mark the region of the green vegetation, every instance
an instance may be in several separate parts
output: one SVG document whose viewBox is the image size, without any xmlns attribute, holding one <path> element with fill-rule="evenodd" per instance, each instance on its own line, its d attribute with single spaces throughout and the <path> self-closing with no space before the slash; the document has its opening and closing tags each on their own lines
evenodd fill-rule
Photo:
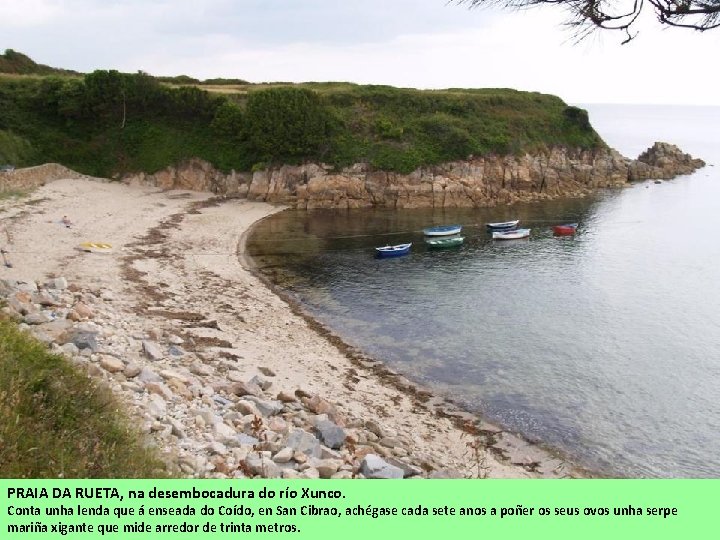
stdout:
<svg viewBox="0 0 720 540">
<path fill-rule="evenodd" d="M 32 147 L 29 141 L 11 132 L 0 129 L 0 165 L 26 162 L 32 157 Z"/>
<path fill-rule="evenodd" d="M 101 388 L 87 377 L 75 370 L 64 357 L 50 354 L 45 346 L 19 331 L 14 324 L 6 320 L 0 320 L 0 404 L 0 478 L 139 478 L 168 476 L 166 470 L 154 451 L 144 446 L 139 435 L 130 427 L 118 405 L 108 390 Z"/>
<path fill-rule="evenodd" d="M 47 75 L 52 74 L 73 75 L 77 75 L 77 72 L 54 68 L 44 65 L 35 63 L 32 59 L 25 55 L 8 48 L 3 55 L 0 55 L 0 73 L 25 74 L 34 74 Z"/>
<path fill-rule="evenodd" d="M 555 96 L 504 89 L 491 89 L 426 91 L 344 83 L 277 83 L 252 85 L 240 80 L 219 79 L 201 83 L 187 76 L 158 79 L 144 73 L 124 74 L 113 71 L 97 71 L 82 77 L 54 76 L 21 78 L 0 76 L 0 135 L 0 153 L 17 166 L 56 161 L 86 174 L 108 176 L 135 171 L 153 172 L 191 157 L 201 157 L 221 169 L 251 170 L 260 166 L 318 160 L 339 167 L 364 161 L 380 169 L 409 172 L 420 166 L 481 155 L 539 152 L 555 146 L 594 148 L 604 145 L 589 123 L 585 111 L 567 105 Z"/>
</svg>

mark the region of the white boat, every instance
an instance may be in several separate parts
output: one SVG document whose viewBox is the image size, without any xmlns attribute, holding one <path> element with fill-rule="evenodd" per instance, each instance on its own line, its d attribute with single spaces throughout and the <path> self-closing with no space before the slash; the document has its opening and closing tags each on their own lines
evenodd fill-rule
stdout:
<svg viewBox="0 0 720 540">
<path fill-rule="evenodd" d="M 501 231 L 496 231 L 492 233 L 492 238 L 496 240 L 509 240 L 520 239 L 529 237 L 531 229 L 517 229 L 513 230 Z"/>
<path fill-rule="evenodd" d="M 443 226 L 438 226 L 424 229 L 423 231 L 425 236 L 435 237 L 439 236 L 443 236 L 456 235 L 460 233 L 462 229 L 462 225 L 447 225 Z"/>
<path fill-rule="evenodd" d="M 504 222 L 487 223 L 486 225 L 488 230 L 505 230 L 512 229 L 516 228 L 520 220 L 516 220 Z"/>
</svg>

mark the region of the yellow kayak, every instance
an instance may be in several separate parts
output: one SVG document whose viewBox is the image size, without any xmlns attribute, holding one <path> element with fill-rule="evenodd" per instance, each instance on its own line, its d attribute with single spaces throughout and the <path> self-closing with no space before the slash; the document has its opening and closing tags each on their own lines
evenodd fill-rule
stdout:
<svg viewBox="0 0 720 540">
<path fill-rule="evenodd" d="M 112 245 L 107 243 L 97 242 L 85 242 L 80 244 L 80 249 L 84 251 L 100 253 L 104 252 L 108 252 L 112 251 Z"/>
</svg>

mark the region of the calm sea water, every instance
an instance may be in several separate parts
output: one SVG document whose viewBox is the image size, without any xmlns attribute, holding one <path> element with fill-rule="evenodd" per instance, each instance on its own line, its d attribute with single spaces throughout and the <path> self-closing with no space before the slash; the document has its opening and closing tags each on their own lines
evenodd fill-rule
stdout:
<svg viewBox="0 0 720 540">
<path fill-rule="evenodd" d="M 483 210 L 419 211 L 283 212 L 259 224 L 248 247 L 259 267 L 294 295 L 312 314 L 350 342 L 402 372 L 511 429 L 562 450 L 579 463 L 610 475 L 638 477 L 720 477 L 720 252 L 720 108 L 587 105 L 594 126 L 609 144 L 633 158 L 656 140 L 669 141 L 712 164 L 693 175 L 660 184 L 650 182 L 598 194 L 591 198 Z M 420 230 L 431 224 L 463 223 L 466 242 L 460 250 L 441 252 L 425 250 Z M 491 241 L 482 224 L 515 218 L 533 229 L 530 240 L 501 243 Z M 397 259 L 375 260 L 374 246 L 413 240 L 412 255 Z M 553 238 L 549 225 L 569 221 L 581 223 L 575 238 Z"/>
</svg>

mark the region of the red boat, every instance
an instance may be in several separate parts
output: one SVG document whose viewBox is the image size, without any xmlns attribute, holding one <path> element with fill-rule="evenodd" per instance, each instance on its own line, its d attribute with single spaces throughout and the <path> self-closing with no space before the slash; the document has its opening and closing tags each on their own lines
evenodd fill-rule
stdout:
<svg viewBox="0 0 720 540">
<path fill-rule="evenodd" d="M 553 226 L 552 228 L 554 235 L 559 236 L 565 236 L 574 235 L 578 226 L 578 223 L 573 223 L 569 224 L 565 224 Z"/>
</svg>

